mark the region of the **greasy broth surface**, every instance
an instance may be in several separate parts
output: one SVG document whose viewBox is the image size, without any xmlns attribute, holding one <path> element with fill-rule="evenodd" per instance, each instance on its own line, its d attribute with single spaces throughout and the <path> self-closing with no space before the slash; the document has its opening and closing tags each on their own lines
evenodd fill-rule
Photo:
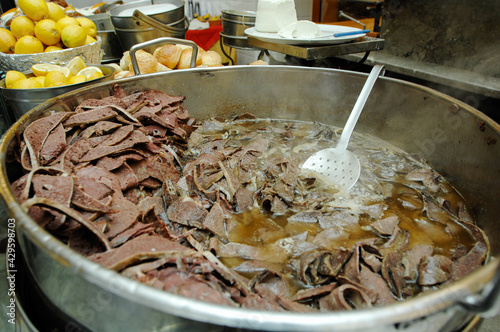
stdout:
<svg viewBox="0 0 500 332">
<path fill-rule="evenodd" d="M 387 207 L 381 218 L 397 215 L 400 220 L 399 227 L 411 233 L 408 249 L 418 244 L 428 244 L 434 248 L 434 253 L 451 257 L 458 248 L 470 250 L 474 243 L 474 238 L 460 224 L 451 222 L 446 225 L 430 221 L 421 209 L 413 210 L 402 207 L 398 193 L 408 181 L 404 176 L 411 170 L 424 168 L 431 169 L 423 161 L 376 137 L 354 133 L 347 148 L 356 154 L 361 164 L 361 178 L 349 192 L 335 190 L 327 186 L 319 189 L 332 194 L 332 200 L 328 204 L 331 211 L 346 210 L 359 216 L 358 224 L 339 225 L 339 230 L 346 232 L 336 240 L 335 247 L 351 248 L 360 240 L 372 238 L 377 236 L 368 225 L 376 220 L 363 211 L 363 207 L 384 203 Z M 242 121 L 226 122 L 224 129 L 203 132 L 213 138 L 217 137 L 229 138 L 228 146 L 238 146 L 255 137 L 268 138 L 269 147 L 260 161 L 264 169 L 266 161 L 274 155 L 284 155 L 301 164 L 312 154 L 322 149 L 336 146 L 342 129 L 316 123 L 260 119 Z M 317 223 L 288 222 L 287 218 L 292 212 L 279 215 L 262 212 L 257 206 L 240 214 L 233 214 L 237 224 L 229 233 L 229 241 L 256 246 L 269 250 L 270 255 L 276 248 L 276 242 L 307 231 L 312 237 L 322 230 Z M 457 202 L 464 200 L 448 183 L 442 183 L 447 192 L 441 191 L 439 195 L 456 206 Z M 243 262 L 242 258 L 226 258 L 221 260 L 231 268 Z M 286 274 L 286 261 L 282 261 L 282 269 Z M 285 137 L 285 132 L 293 132 L 293 137 Z"/>
</svg>

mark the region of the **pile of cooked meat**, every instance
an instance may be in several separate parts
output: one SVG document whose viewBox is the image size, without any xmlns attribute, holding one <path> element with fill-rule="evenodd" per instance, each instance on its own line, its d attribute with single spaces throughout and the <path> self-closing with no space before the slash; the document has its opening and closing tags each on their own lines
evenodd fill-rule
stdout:
<svg viewBox="0 0 500 332">
<path fill-rule="evenodd" d="M 86 100 L 71 112 L 57 112 L 32 122 L 19 137 L 10 169 L 24 170 L 12 181 L 11 190 L 32 219 L 71 248 L 91 260 L 130 278 L 168 292 L 223 305 L 264 310 L 305 312 L 355 309 L 390 304 L 456 281 L 483 264 L 489 250 L 486 236 L 474 223 L 463 200 L 439 174 L 417 162 L 391 170 L 373 149 L 366 158 L 375 164 L 372 178 L 361 177 L 357 193 L 376 192 L 346 200 L 350 194 L 329 188 L 312 174 L 306 174 L 300 170 L 301 159 L 294 153 L 302 149 L 307 141 L 329 141 L 339 133 L 320 124 L 306 124 L 314 129 L 307 133 L 300 123 L 256 120 L 251 114 L 243 114 L 230 119 L 213 118 L 201 123 L 191 117 L 182 102 L 186 98 L 151 90 L 127 94 L 116 84 L 110 97 Z M 298 136 L 305 140 L 300 144 L 293 143 Z"/>
</svg>

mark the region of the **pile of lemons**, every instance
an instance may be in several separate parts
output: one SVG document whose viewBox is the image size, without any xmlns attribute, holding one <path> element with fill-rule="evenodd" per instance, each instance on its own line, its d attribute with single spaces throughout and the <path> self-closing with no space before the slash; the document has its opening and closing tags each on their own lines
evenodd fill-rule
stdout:
<svg viewBox="0 0 500 332">
<path fill-rule="evenodd" d="M 0 28 L 0 52 L 6 53 L 23 54 L 29 54 L 56 51 L 85 45 L 96 41 L 97 27 L 93 21 L 85 17 L 79 17 L 73 18 L 66 15 L 61 7 L 54 3 L 43 0 L 18 0 L 18 6 L 26 16 L 18 16 L 13 19 L 10 26 L 10 30 L 4 28 Z"/>
<path fill-rule="evenodd" d="M 61 66 L 53 64 L 48 64 L 42 63 L 33 65 L 31 68 L 34 76 L 26 75 L 18 71 L 11 70 L 6 73 L 5 80 L 5 87 L 9 89 L 31 89 L 57 87 L 93 80 L 104 76 L 104 75 L 99 67 L 91 66 L 87 66 L 85 62 L 81 57 L 78 56 L 69 61 L 66 66 Z"/>
</svg>

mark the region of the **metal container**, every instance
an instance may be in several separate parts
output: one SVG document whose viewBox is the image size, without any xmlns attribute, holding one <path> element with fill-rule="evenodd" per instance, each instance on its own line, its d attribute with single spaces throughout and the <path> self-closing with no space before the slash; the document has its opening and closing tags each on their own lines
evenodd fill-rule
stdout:
<svg viewBox="0 0 500 332">
<path fill-rule="evenodd" d="M 66 94 L 45 102 L 26 114 L 7 131 L 0 144 L 0 191 L 15 222 L 20 248 L 39 287 L 50 300 L 76 322 L 96 331 L 185 331 L 189 330 L 224 331 L 231 329 L 306 331 L 459 331 L 478 313 L 485 317 L 499 313 L 500 241 L 491 241 L 491 258 L 483 267 L 447 287 L 421 295 L 410 300 L 381 307 L 351 311 L 305 314 L 249 310 L 206 303 L 167 293 L 126 278 L 80 256 L 36 224 L 21 208 L 15 199 L 9 186 L 18 170 L 9 168 L 7 161 L 12 155 L 13 140 L 33 121 L 49 112 L 71 110 L 86 99 L 109 96 L 115 83 L 107 82 Z M 466 104 L 429 88 L 382 76 L 374 87 L 356 127 L 357 132 L 374 135 L 412 153 L 421 154 L 435 170 L 443 174 L 467 201 L 479 224 L 492 240 L 500 236 L 500 205 L 498 201 L 500 184 L 500 126 L 480 112 Z M 366 74 L 330 69 L 283 66 L 234 66 L 222 68 L 198 68 L 136 76 L 117 82 L 128 93 L 155 88 L 170 94 L 188 96 L 184 104 L 193 116 L 200 119 L 250 112 L 259 117 L 314 121 L 340 126 L 344 124 L 366 79 Z"/>
<path fill-rule="evenodd" d="M 88 63 L 100 64 L 103 56 L 103 52 L 101 48 L 102 42 L 101 38 L 97 38 L 97 41 L 83 46 L 65 49 L 58 51 L 30 54 L 10 54 L 0 53 L 0 70 L 4 71 L 13 70 L 24 72 L 30 70 L 32 65 L 39 63 L 50 63 L 60 65 L 65 64 L 75 57 L 80 56 Z"/>
<path fill-rule="evenodd" d="M 90 19 L 96 24 L 97 30 L 97 36 L 101 38 L 102 42 L 102 48 L 103 52 L 102 63 L 113 62 L 119 61 L 123 55 L 123 51 L 120 42 L 112 24 L 110 16 L 108 13 L 102 13 L 89 16 L 86 17 Z"/>
<path fill-rule="evenodd" d="M 145 1 L 136 1 L 114 7 L 109 10 L 111 20 L 123 50 L 129 50 L 133 45 L 160 37 L 165 37 L 184 38 L 189 25 L 185 16 L 184 9 L 184 2 L 179 0 L 161 0 L 157 1 L 151 0 Z M 174 9 L 169 10 L 152 14 L 145 14 L 135 8 L 153 8 L 154 5 L 166 5 L 168 4 L 172 5 Z M 134 10 L 133 14 L 122 15 L 121 12 Z"/>
<path fill-rule="evenodd" d="M 255 26 L 256 13 L 252 11 L 234 10 L 222 10 L 221 18 L 223 31 L 222 29 L 221 35 L 223 38 L 223 43 L 227 45 L 232 47 L 245 49 L 251 48 L 247 43 L 247 37 L 244 31 L 248 28 Z"/>
<path fill-rule="evenodd" d="M 33 108 L 49 99 L 68 92 L 101 82 L 107 81 L 114 78 L 115 68 L 108 65 L 89 64 L 88 66 L 95 66 L 101 69 L 104 75 L 104 76 L 94 80 L 68 85 L 58 87 L 31 89 L 7 89 L 5 86 L 5 81 L 4 79 L 0 81 L 0 91 L 7 108 L 10 117 L 16 120 Z M 29 77 L 33 76 L 31 72 L 24 72 Z"/>
<path fill-rule="evenodd" d="M 103 54 L 102 63 L 106 64 L 107 63 L 116 62 L 120 62 L 119 61 L 123 55 L 123 50 L 121 46 L 120 42 L 114 30 L 97 31 L 97 36 L 101 38 L 102 42 L 102 46 Z"/>
</svg>

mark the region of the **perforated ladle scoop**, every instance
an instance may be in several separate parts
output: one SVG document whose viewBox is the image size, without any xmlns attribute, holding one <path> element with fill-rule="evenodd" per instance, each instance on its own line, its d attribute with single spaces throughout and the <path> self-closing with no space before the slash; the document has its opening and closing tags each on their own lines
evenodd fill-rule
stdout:
<svg viewBox="0 0 500 332">
<path fill-rule="evenodd" d="M 328 183 L 349 190 L 356 183 L 359 178 L 361 169 L 359 161 L 355 154 L 347 150 L 347 148 L 351 135 L 372 88 L 378 77 L 384 73 L 384 66 L 380 65 L 375 65 L 371 71 L 354 106 L 343 130 L 336 148 L 330 148 L 318 151 L 307 159 L 302 166 L 303 169 L 307 169 L 319 174 L 322 179 Z"/>
</svg>

